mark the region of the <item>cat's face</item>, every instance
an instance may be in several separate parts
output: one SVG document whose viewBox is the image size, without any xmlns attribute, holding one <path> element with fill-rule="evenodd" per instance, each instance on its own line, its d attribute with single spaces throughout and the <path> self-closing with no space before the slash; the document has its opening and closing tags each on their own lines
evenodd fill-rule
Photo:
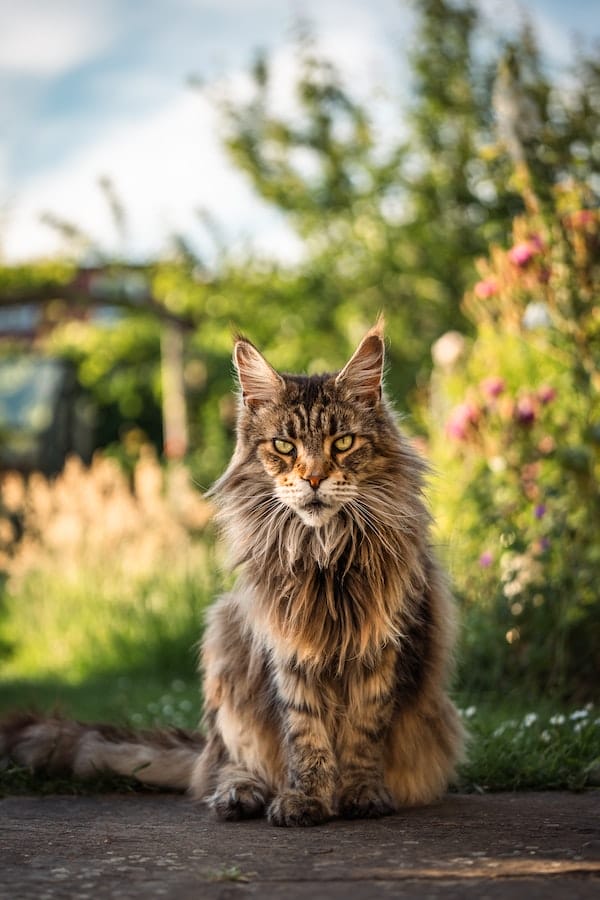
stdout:
<svg viewBox="0 0 600 900">
<path fill-rule="evenodd" d="M 369 473 L 374 450 L 359 413 L 337 397 L 334 383 L 305 383 L 287 383 L 284 395 L 290 405 L 277 405 L 266 411 L 260 424 L 264 437 L 257 446 L 257 455 L 266 473 L 272 478 L 275 496 L 285 505 L 295 511 L 305 524 L 316 527 L 326 524 L 343 506 L 348 505 L 359 496 L 360 481 Z"/>
<path fill-rule="evenodd" d="M 378 449 L 380 425 L 381 379 L 383 360 L 383 342 L 380 330 L 374 328 L 364 340 L 346 367 L 337 375 L 313 376 L 282 376 L 275 372 L 253 346 L 244 340 L 236 344 L 235 358 L 244 400 L 240 426 L 244 441 L 270 481 L 272 495 L 276 501 L 295 512 L 307 526 L 322 527 L 344 508 L 350 509 L 361 502 L 361 487 L 367 479 L 373 479 L 382 463 Z"/>
</svg>

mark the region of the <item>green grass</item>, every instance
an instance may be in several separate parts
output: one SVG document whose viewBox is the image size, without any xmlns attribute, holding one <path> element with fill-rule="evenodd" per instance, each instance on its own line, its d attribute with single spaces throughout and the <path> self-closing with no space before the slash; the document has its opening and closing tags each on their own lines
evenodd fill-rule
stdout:
<svg viewBox="0 0 600 900">
<path fill-rule="evenodd" d="M 75 683 L 63 682 L 55 678 L 45 679 L 0 680 L 0 716 L 16 709 L 44 711 L 86 721 L 95 721 L 139 727 L 168 726 L 191 728 L 197 727 L 201 713 L 201 701 L 198 678 L 189 674 L 182 678 L 149 673 L 125 674 L 104 674 Z"/>
<path fill-rule="evenodd" d="M 484 705 L 466 707 L 462 712 L 470 733 L 468 760 L 460 769 L 457 790 L 471 792 L 568 789 L 579 790 L 598 782 L 600 773 L 600 710 L 591 707 L 575 708 L 557 707 L 548 702 L 512 704 L 510 708 L 500 708 L 488 700 Z M 196 678 L 169 678 L 141 675 L 86 680 L 74 686 L 54 681 L 15 681 L 0 683 L 0 714 L 12 709 L 34 707 L 42 711 L 58 710 L 66 716 L 89 721 L 99 720 L 138 727 L 175 726 L 193 729 L 197 727 L 201 712 L 199 685 Z M 48 780 L 13 767 L 0 774 L 0 793 L 63 791 L 133 790 L 136 786 L 130 780 L 105 777 L 84 783 L 61 779 Z"/>
<path fill-rule="evenodd" d="M 583 708 L 560 706 L 541 700 L 536 703 L 513 703 L 510 707 L 493 705 L 469 706 L 462 713 L 467 721 L 470 734 L 468 760 L 460 770 L 460 785 L 463 790 L 483 792 L 513 790 L 548 790 L 561 789 L 578 790 L 599 783 L 600 769 L 600 710 L 589 704 Z"/>
<path fill-rule="evenodd" d="M 194 677 L 164 679 L 157 675 L 139 673 L 135 675 L 104 675 L 72 684 L 53 679 L 0 681 L 0 717 L 17 709 L 60 714 L 66 717 L 92 722 L 97 721 L 136 727 L 173 726 L 191 729 L 197 729 L 201 714 L 201 699 L 198 679 Z M 11 764 L 0 771 L 0 796 L 11 794 L 94 793 L 105 791 L 127 792 L 160 789 L 143 787 L 133 779 L 103 773 L 91 779 L 82 780 L 69 777 L 35 774 Z"/>
<path fill-rule="evenodd" d="M 201 716 L 201 699 L 196 668 L 196 651 L 204 610 L 217 590 L 214 561 L 201 554 L 198 576 L 182 578 L 166 570 L 142 582 L 122 583 L 97 570 L 73 581 L 56 574 L 51 577 L 31 576 L 6 596 L 0 619 L 0 647 L 10 648 L 0 667 L 0 715 L 14 709 L 37 709 L 87 721 L 103 721 L 140 727 L 169 726 L 196 728 Z M 600 781 L 600 708 L 590 706 L 579 708 L 548 700 L 527 700 L 513 693 L 502 698 L 459 696 L 458 701 L 471 734 L 468 762 L 460 768 L 458 790 L 479 792 L 526 789 L 580 789 Z M 11 766 L 0 774 L 0 792 L 67 790 L 135 789 L 131 781 L 111 778 L 94 779 L 93 783 L 42 779 Z"/>
<path fill-rule="evenodd" d="M 4 599 L 4 612 L 0 619 L 0 648 L 4 648 L 1 681 L 58 678 L 65 682 L 75 684 L 103 673 L 192 673 L 196 667 L 197 650 L 205 609 L 217 592 L 214 568 L 209 565 L 203 570 L 183 576 L 170 572 L 168 568 L 143 579 L 116 578 L 109 572 L 93 569 L 73 580 L 54 573 L 33 573 L 24 578 Z"/>
</svg>

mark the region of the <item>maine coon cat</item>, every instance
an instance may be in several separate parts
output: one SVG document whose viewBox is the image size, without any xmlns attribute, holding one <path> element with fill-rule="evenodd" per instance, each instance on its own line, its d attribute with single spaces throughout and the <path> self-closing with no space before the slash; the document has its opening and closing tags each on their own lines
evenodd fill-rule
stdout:
<svg viewBox="0 0 600 900">
<path fill-rule="evenodd" d="M 203 736 L 180 732 L 146 733 L 23 715 L 7 720 L 0 732 L 0 749 L 25 765 L 86 775 L 102 769 L 135 775 L 141 781 L 189 790 L 193 797 L 207 802 L 223 820 L 266 815 L 273 825 L 315 825 L 335 816 L 376 818 L 408 805 L 429 803 L 443 793 L 462 753 L 464 731 L 447 691 L 454 630 L 451 599 L 428 540 L 430 519 L 422 498 L 425 465 L 398 428 L 382 389 L 384 333 L 380 322 L 365 337 L 340 373 L 311 376 L 278 374 L 246 338 L 236 340 L 234 356 L 241 391 L 235 452 L 228 468 L 212 490 L 221 526 L 240 574 L 233 592 L 217 600 L 209 614 L 201 654 L 205 703 Z"/>
</svg>

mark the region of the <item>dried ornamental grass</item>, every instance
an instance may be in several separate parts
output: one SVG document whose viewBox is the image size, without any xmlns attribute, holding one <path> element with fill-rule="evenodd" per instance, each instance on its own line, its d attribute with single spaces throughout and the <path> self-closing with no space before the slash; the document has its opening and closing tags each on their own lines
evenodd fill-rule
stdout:
<svg viewBox="0 0 600 900">
<path fill-rule="evenodd" d="M 151 448 L 144 448 L 130 482 L 116 461 L 97 453 L 88 468 L 75 456 L 68 460 L 62 473 L 52 480 L 36 472 L 26 479 L 16 471 L 0 474 L 0 571 L 4 571 L 12 582 L 35 570 L 59 570 L 63 576 L 72 577 L 81 571 L 108 567 L 113 574 L 122 571 L 131 577 L 146 575 L 168 562 L 169 566 L 187 565 L 193 544 L 193 534 L 204 527 L 210 519 L 211 507 L 190 484 L 187 472 L 183 467 L 170 470 L 163 470 Z"/>
</svg>

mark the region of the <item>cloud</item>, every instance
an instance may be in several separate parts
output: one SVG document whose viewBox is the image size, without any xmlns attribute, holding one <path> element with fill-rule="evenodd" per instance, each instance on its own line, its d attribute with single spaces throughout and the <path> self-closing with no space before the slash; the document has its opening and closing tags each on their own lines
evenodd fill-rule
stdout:
<svg viewBox="0 0 600 900">
<path fill-rule="evenodd" d="M 42 173 L 26 180 L 13 200 L 9 219 L 3 230 L 3 253 L 10 260 L 51 254 L 61 248 L 57 236 L 39 221 L 42 210 L 75 223 L 92 234 L 104 248 L 137 257 L 158 253 L 170 234 L 177 231 L 203 246 L 203 231 L 194 210 L 205 207 L 220 224 L 229 245 L 250 245 L 265 253 L 291 262 L 300 255 L 300 244 L 281 214 L 256 197 L 248 182 L 228 161 L 220 144 L 218 114 L 199 92 L 178 92 L 158 110 L 106 122 L 109 130 L 89 145 L 65 144 L 65 154 L 59 165 L 47 165 Z M 370 80 L 370 65 L 377 53 L 377 38 L 363 19 L 362 35 L 340 26 L 336 42 L 332 20 L 316 33 L 327 56 L 338 63 L 350 86 L 358 75 L 365 90 Z M 273 106 L 278 114 L 291 114 L 296 104 L 293 89 L 298 73 L 298 61 L 293 47 L 286 43 L 270 54 L 273 68 Z M 101 174 L 110 176 L 130 217 L 130 237 L 127 247 L 117 247 L 115 233 L 96 181 Z M 225 80 L 233 97 L 248 99 L 250 84 L 245 68 L 231 71 Z M 46 143 L 56 144 L 56 133 L 65 127 L 57 118 L 39 124 L 38 141 L 46 134 Z M 147 96 L 156 74 L 149 71 L 150 87 L 145 86 L 144 75 L 139 70 L 131 75 L 140 79 L 135 96 Z M 109 69 L 102 77 L 111 81 Z"/>
<path fill-rule="evenodd" d="M 254 195 L 247 181 L 227 160 L 219 143 L 217 115 L 200 94 L 178 90 L 177 81 L 190 66 L 189 59 L 208 60 L 211 53 L 230 46 L 234 66 L 227 65 L 227 80 L 235 98 L 248 97 L 249 83 L 244 67 L 257 33 L 272 35 L 272 16 L 266 21 L 264 14 L 294 8 L 284 0 L 263 0 L 255 5 L 251 34 L 244 31 L 249 21 L 232 25 L 230 17 L 206 17 L 207 9 L 221 9 L 216 0 L 173 0 L 169 7 L 156 0 L 140 7 L 150 24 L 139 54 L 111 57 L 110 48 L 116 33 L 138 33 L 113 0 L 74 3 L 70 0 L 17 0 L 4 18 L 0 39 L 0 71 L 36 74 L 41 85 L 45 76 L 64 72 L 97 55 L 105 61 L 92 72 L 77 72 L 68 77 L 82 80 L 77 106 L 55 107 L 51 116 L 28 112 L 21 93 L 15 104 L 21 129 L 4 129 L 15 152 L 4 149 L 4 192 L 15 191 L 8 221 L 3 224 L 3 253 L 10 259 L 49 254 L 57 249 L 57 237 L 38 221 L 40 212 L 48 210 L 89 230 L 108 250 L 117 249 L 137 257 L 157 254 L 171 232 L 180 232 L 203 248 L 203 231 L 193 210 L 204 206 L 222 226 L 226 241 L 239 244 L 250 234 L 252 245 L 285 259 L 297 258 L 300 246 L 282 216 Z M 352 94 L 367 104 L 370 91 L 382 82 L 398 94 L 408 78 L 403 77 L 401 48 L 407 44 L 414 21 L 407 8 L 393 0 L 373 0 L 368 6 L 357 0 L 304 0 L 303 12 L 314 21 L 318 47 L 337 64 Z M 296 107 L 293 89 L 298 63 L 290 43 L 279 43 L 272 52 L 274 106 L 278 113 L 292 115 Z M 126 248 L 119 248 L 96 180 L 102 175 L 110 175 L 130 215 L 130 238 Z M 517 0 L 478 0 L 488 14 L 510 30 L 522 19 Z M 556 15 L 540 16 L 540 0 L 531 0 L 529 11 L 543 30 L 542 42 L 559 52 L 560 38 Z M 398 109 L 392 102 L 382 113 L 380 101 L 369 108 L 382 119 L 377 124 L 381 142 L 400 128 Z M 252 5 L 241 0 L 227 0 L 229 10 L 244 12 Z M 200 19 L 175 16 L 184 9 L 203 11 Z M 159 22 L 168 39 L 163 48 L 155 33 Z M 15 177 L 14 158 L 24 161 L 18 182 Z M 38 153 L 18 152 L 33 146 Z M 176 61 L 168 53 L 176 47 Z"/>
<path fill-rule="evenodd" d="M 51 254 L 61 248 L 58 236 L 40 222 L 40 212 L 48 211 L 60 218 L 72 221 L 91 234 L 105 250 L 140 258 L 160 252 L 171 233 L 180 233 L 203 245 L 203 230 L 195 210 L 206 208 L 221 225 L 226 236 L 239 243 L 247 236 L 260 231 L 263 250 L 266 239 L 276 255 L 291 259 L 298 255 L 298 243 L 279 217 L 256 197 L 245 180 L 227 161 L 218 141 L 216 113 L 200 95 L 187 91 L 160 111 L 136 123 L 120 127 L 100 142 L 30 182 L 15 202 L 12 215 L 4 230 L 3 252 L 8 259 L 20 259 Z M 104 174 L 110 177 L 129 217 L 129 238 L 126 247 L 120 246 L 104 199 L 98 187 L 98 178 Z"/>
<path fill-rule="evenodd" d="M 41 76 L 53 76 L 69 70 L 92 57 L 107 45 L 112 33 L 111 22 L 105 7 L 97 3 L 86 3 L 76 4 L 67 0 L 55 0 L 45 3 L 38 0 L 2 0 L 0 7 L 2 26 L 0 30 L 0 71 L 18 74 Z"/>
<path fill-rule="evenodd" d="M 505 34 L 516 34 L 527 21 L 533 25 L 535 35 L 544 54 L 553 64 L 566 65 L 572 61 L 574 45 L 573 35 L 577 29 L 574 21 L 581 21 L 581 2 L 574 4 L 568 17 L 573 24 L 571 29 L 565 26 L 565 14 L 561 15 L 558 5 L 548 3 L 544 0 L 529 0 L 525 3 L 520 0 L 478 0 L 480 9 L 493 25 Z M 590 19 L 587 23 L 589 29 L 592 25 L 592 31 L 597 32 L 598 21 Z"/>
</svg>

